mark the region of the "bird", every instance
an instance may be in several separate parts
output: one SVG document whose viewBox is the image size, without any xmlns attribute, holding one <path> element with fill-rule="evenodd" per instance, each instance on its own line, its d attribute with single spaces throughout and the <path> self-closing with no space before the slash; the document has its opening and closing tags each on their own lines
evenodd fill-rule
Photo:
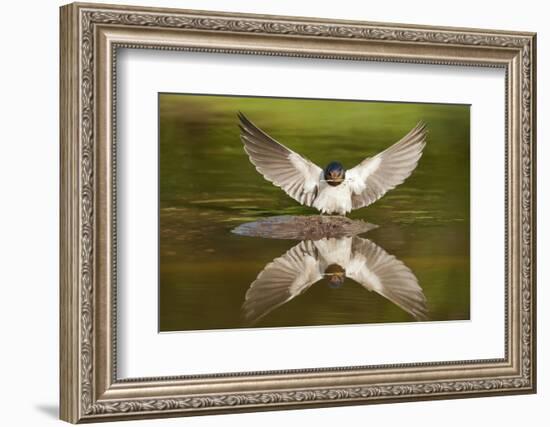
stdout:
<svg viewBox="0 0 550 427">
<path fill-rule="evenodd" d="M 314 284 L 324 279 L 330 288 L 341 288 L 348 277 L 370 291 L 374 291 L 407 312 L 416 320 L 428 320 L 427 300 L 413 272 L 401 261 L 368 239 L 357 236 L 336 238 L 325 238 L 317 240 L 303 240 L 284 254 L 266 265 L 246 291 L 245 300 L 241 308 L 243 319 L 247 325 L 254 325 L 272 311 L 307 291 Z"/>
<path fill-rule="evenodd" d="M 242 112 L 238 112 L 240 137 L 250 161 L 264 178 L 283 190 L 291 197 L 302 205 L 315 208 L 323 214 L 334 214 L 344 216 L 353 210 L 368 206 L 377 201 L 390 190 L 403 183 L 414 171 L 426 145 L 427 125 L 421 121 L 400 140 L 374 156 L 366 158 L 353 168 L 346 170 L 340 161 L 332 161 L 323 169 L 277 141 L 250 121 Z"/>
</svg>

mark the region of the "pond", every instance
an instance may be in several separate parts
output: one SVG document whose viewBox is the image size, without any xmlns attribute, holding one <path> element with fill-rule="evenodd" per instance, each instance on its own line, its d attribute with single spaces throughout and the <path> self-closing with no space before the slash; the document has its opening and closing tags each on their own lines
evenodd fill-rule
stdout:
<svg viewBox="0 0 550 427">
<path fill-rule="evenodd" d="M 161 94 L 159 98 L 160 199 L 159 204 L 160 265 L 159 284 L 159 331 L 180 331 L 256 327 L 285 327 L 399 322 L 464 320 L 470 317 L 470 227 L 469 106 L 463 105 L 339 101 Z M 423 156 L 410 178 L 372 205 L 352 212 L 348 217 L 377 225 L 359 236 L 411 270 L 425 298 L 427 315 L 418 317 L 389 299 L 348 277 L 336 288 L 327 280 L 320 280 L 301 293 L 252 322 L 243 306 L 249 288 L 266 266 L 301 242 L 294 239 L 275 239 L 235 234 L 232 230 L 243 224 L 275 216 L 317 215 L 315 209 L 300 205 L 261 176 L 249 161 L 239 137 L 237 111 L 242 111 L 257 125 L 283 144 L 322 167 L 336 159 L 349 169 L 368 156 L 373 156 L 397 141 L 421 120 L 427 123 L 429 132 Z"/>
</svg>

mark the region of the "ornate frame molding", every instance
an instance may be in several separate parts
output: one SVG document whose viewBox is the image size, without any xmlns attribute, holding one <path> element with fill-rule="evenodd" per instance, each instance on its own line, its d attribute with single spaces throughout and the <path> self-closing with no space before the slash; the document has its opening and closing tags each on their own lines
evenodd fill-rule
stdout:
<svg viewBox="0 0 550 427">
<path fill-rule="evenodd" d="M 73 4 L 61 7 L 61 229 L 61 379 L 61 418 L 70 422 L 94 421 L 303 407 L 476 396 L 507 393 L 531 393 L 535 391 L 535 99 L 535 34 L 525 33 L 343 21 L 85 4 Z M 116 372 L 116 165 L 115 151 L 116 109 L 116 53 L 118 47 L 164 49 L 359 60 L 501 67 L 506 68 L 507 133 L 506 288 L 506 326 L 505 358 L 498 359 L 372 367 L 356 367 L 184 377 L 117 380 Z M 288 386 L 289 379 L 299 386 Z"/>
</svg>

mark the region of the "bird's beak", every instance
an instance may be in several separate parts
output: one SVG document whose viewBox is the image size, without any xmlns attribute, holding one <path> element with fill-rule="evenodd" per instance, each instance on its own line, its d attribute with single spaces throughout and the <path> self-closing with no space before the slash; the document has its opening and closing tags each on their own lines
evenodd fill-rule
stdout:
<svg viewBox="0 0 550 427">
<path fill-rule="evenodd" d="M 331 172 L 330 175 L 329 179 L 326 181 L 331 182 L 342 182 L 343 180 L 343 178 L 341 174 L 337 172 Z"/>
</svg>

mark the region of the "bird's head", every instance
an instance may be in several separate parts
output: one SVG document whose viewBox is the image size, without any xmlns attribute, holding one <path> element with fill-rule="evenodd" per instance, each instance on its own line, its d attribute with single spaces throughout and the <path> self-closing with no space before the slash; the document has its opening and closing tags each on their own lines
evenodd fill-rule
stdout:
<svg viewBox="0 0 550 427">
<path fill-rule="evenodd" d="M 345 178 L 345 170 L 342 164 L 334 161 L 328 164 L 324 170 L 324 179 L 329 185 L 333 186 L 337 186 L 343 182 Z"/>
<path fill-rule="evenodd" d="M 330 264 L 325 270 L 324 275 L 328 280 L 329 287 L 335 289 L 340 288 L 344 283 L 346 277 L 344 268 L 337 264 Z"/>
</svg>

